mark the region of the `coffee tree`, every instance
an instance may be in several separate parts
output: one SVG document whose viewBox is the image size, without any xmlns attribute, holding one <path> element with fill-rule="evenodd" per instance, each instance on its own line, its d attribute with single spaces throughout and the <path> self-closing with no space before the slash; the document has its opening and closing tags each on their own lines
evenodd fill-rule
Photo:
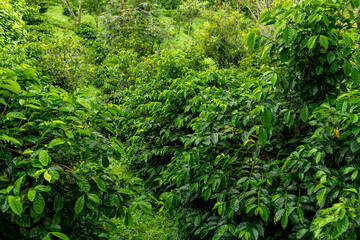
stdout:
<svg viewBox="0 0 360 240">
<path fill-rule="evenodd" d="M 127 141 L 125 146 L 136 169 L 150 180 L 148 184 L 153 188 L 171 214 L 178 219 L 179 238 L 198 239 L 357 239 L 359 229 L 359 196 L 358 159 L 360 147 L 358 142 L 359 126 L 358 117 L 360 104 L 358 100 L 359 62 L 353 35 L 355 23 L 354 8 L 359 6 L 359 1 L 323 0 L 306 0 L 296 4 L 292 1 L 275 1 L 274 8 L 261 14 L 260 21 L 275 27 L 273 36 L 257 38 L 255 33 L 248 34 L 247 41 L 249 51 L 260 48 L 266 41 L 268 46 L 262 54 L 262 59 L 269 59 L 269 64 L 260 71 L 267 71 L 262 78 L 257 74 L 259 70 L 255 66 L 247 65 L 250 72 L 223 70 L 202 73 L 194 71 L 170 79 L 161 74 L 148 78 L 148 73 L 163 73 L 173 68 L 158 68 L 152 63 L 152 71 L 139 72 L 131 85 L 122 92 L 121 99 L 122 111 L 120 136 Z"/>
<path fill-rule="evenodd" d="M 109 165 L 109 159 L 118 159 L 124 155 L 121 142 L 114 138 L 108 137 L 115 134 L 111 121 L 118 117 L 119 110 L 118 106 L 97 104 L 82 91 L 69 94 L 60 88 L 41 84 L 35 71 L 25 65 L 15 71 L 3 68 L 0 69 L 0 96 L 1 112 L 0 123 L 1 127 L 0 136 L 0 165 L 2 170 L 0 180 L 0 220 L 8 224 L 2 224 L 0 236 L 6 239 L 41 239 L 45 240 L 58 238 L 63 239 L 106 239 L 106 232 L 116 226 L 107 219 L 117 216 L 124 216 L 127 224 L 131 221 L 129 199 L 136 195 L 136 189 L 141 189 L 141 183 L 137 180 L 126 182 L 114 174 L 109 173 L 106 169 Z M 143 208 L 150 210 L 149 204 L 143 201 L 133 204 L 133 208 L 140 204 Z"/>
</svg>

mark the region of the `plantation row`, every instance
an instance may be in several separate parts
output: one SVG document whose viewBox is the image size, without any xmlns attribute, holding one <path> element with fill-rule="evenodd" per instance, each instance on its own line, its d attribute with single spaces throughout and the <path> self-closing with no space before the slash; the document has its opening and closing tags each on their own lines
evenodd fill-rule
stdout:
<svg viewBox="0 0 360 240">
<path fill-rule="evenodd" d="M 360 8 L 360 0 L 305 0 L 300 2 L 276 1 L 256 17 L 255 6 L 188 1 L 171 4 L 159 1 L 157 5 L 149 3 L 106 2 L 99 30 L 86 23 L 75 27 L 75 36 L 64 36 L 57 41 L 42 14 L 38 11 L 39 24 L 31 24 L 22 19 L 29 7 L 25 2 L 7 3 L 0 8 L 0 19 L 11 16 L 15 23 L 1 21 L 0 101 L 1 105 L 0 162 L 2 173 L 0 180 L 0 221 L 8 224 L 0 225 L 0 239 L 123 239 L 111 233 L 119 229 L 112 218 L 122 218 L 126 225 L 131 225 L 133 212 L 140 208 L 147 215 L 164 210 L 177 224 L 165 238 L 179 239 L 358 239 L 360 223 L 359 136 L 360 128 L 359 57 L 355 9 Z M 186 43 L 182 50 L 164 46 L 175 40 L 168 36 L 178 28 L 183 28 Z M 112 165 L 128 165 L 134 177 L 129 178 L 111 171 Z M 178 25 L 171 23 L 167 8 L 179 9 Z M 204 21 L 197 32 L 190 32 L 197 17 Z"/>
</svg>

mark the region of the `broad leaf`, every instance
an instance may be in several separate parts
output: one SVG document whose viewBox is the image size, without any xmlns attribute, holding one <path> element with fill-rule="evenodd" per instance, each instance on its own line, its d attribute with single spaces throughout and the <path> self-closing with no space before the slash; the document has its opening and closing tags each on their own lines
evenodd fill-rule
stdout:
<svg viewBox="0 0 360 240">
<path fill-rule="evenodd" d="M 23 208 L 20 197 L 18 196 L 9 196 L 7 197 L 8 203 L 12 211 L 16 214 L 20 216 L 23 210 Z"/>
<path fill-rule="evenodd" d="M 268 138 L 267 131 L 263 128 L 261 128 L 259 132 L 259 134 L 258 139 L 261 146 L 265 146 L 267 142 Z"/>
<path fill-rule="evenodd" d="M 35 197 L 35 198 L 33 202 L 33 207 L 34 211 L 38 214 L 40 214 L 44 211 L 45 205 L 45 201 L 41 193 L 38 192 Z"/>
<path fill-rule="evenodd" d="M 74 209 L 76 214 L 77 214 L 81 213 L 84 207 L 85 202 L 85 198 L 83 194 L 81 197 L 79 197 L 75 204 L 75 205 Z"/>
</svg>

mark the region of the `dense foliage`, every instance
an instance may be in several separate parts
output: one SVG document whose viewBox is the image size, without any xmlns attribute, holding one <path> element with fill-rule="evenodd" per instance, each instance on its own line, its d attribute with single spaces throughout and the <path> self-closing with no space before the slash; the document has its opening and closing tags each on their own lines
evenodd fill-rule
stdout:
<svg viewBox="0 0 360 240">
<path fill-rule="evenodd" d="M 247 1 L 196 0 L 152 1 L 140 0 L 132 1 L 94 0 L 68 1 L 83 21 L 76 24 L 72 16 L 62 11 L 69 9 L 65 1 L 57 3 L 40 0 L 14 1 L 0 0 L 0 67 L 0 220 L 5 223 L 0 228 L 0 238 L 9 239 L 213 239 L 358 239 L 360 226 L 359 137 L 360 94 L 358 90 L 360 77 L 360 56 L 357 48 L 356 11 L 360 6 L 359 0 Z M 142 232 L 153 225 L 150 218 L 157 219 L 157 229 L 145 236 Z M 133 220 L 131 212 L 135 213 L 137 234 L 126 228 Z M 153 213 L 152 206 L 157 206 L 163 213 Z M 157 230 L 163 225 L 167 232 L 163 234 Z M 141 214 L 145 214 L 146 223 L 141 224 Z M 172 219 L 163 224 L 166 213 Z M 176 226 L 168 230 L 174 221 Z"/>
</svg>

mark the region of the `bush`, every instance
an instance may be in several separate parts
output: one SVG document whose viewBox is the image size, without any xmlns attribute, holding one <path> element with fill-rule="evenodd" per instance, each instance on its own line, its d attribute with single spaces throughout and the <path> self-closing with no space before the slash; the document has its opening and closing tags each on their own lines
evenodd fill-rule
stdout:
<svg viewBox="0 0 360 240">
<path fill-rule="evenodd" d="M 117 216 L 124 216 L 129 223 L 130 212 L 127 208 L 130 198 L 135 195 L 137 181 L 125 182 L 118 177 L 105 171 L 109 164 L 109 159 L 120 159 L 121 149 L 121 143 L 114 138 L 108 138 L 114 132 L 111 121 L 116 119 L 119 109 L 116 105 L 106 106 L 94 102 L 82 92 L 77 92 L 70 94 L 59 88 L 51 86 L 43 86 L 37 85 L 38 80 L 35 72 L 29 68 L 14 71 L 2 68 L 0 72 L 1 80 L 0 85 L 2 96 L 0 100 L 2 114 L 1 118 L 0 147 L 0 165 L 3 172 L 0 184 L 1 222 L 7 222 L 6 227 L 2 225 L 0 235 L 2 239 L 51 239 L 55 237 L 63 239 L 109 239 L 103 228 L 112 229 L 116 227 L 107 219 Z M 143 200 L 140 204 L 146 204 Z"/>
<path fill-rule="evenodd" d="M 187 67 L 193 64 L 169 58 L 171 64 L 164 60 L 145 62 L 139 74 L 119 95 L 122 113 L 119 119 L 119 134 L 130 157 L 131 166 L 147 179 L 146 185 L 157 194 L 168 210 L 178 221 L 179 239 L 314 239 L 357 239 L 359 232 L 359 194 L 358 160 L 360 149 L 358 138 L 360 130 L 358 117 L 360 106 L 358 90 L 360 58 L 355 50 L 352 29 L 356 19 L 349 9 L 359 7 L 359 2 L 335 1 L 304 1 L 295 5 L 291 2 L 282 2 L 260 16 L 266 24 L 276 23 L 275 35 L 261 56 L 270 58 L 269 65 L 262 69 L 265 73 L 263 77 L 258 76 L 257 62 L 246 65 L 246 58 L 241 62 L 241 72 L 235 69 L 206 72 L 188 71 Z M 246 35 L 248 52 L 258 48 L 262 39 L 252 32 Z"/>
<path fill-rule="evenodd" d="M 213 58 L 221 68 L 228 67 L 231 65 L 237 66 L 244 57 L 248 56 L 248 52 L 242 42 L 247 33 L 252 30 L 255 30 L 255 26 L 253 22 L 237 12 L 226 8 L 215 11 L 208 11 L 203 15 L 206 16 L 206 21 L 201 28 L 196 34 L 194 38 L 195 40 L 191 47 L 194 52 L 200 52 L 207 57 Z"/>
<path fill-rule="evenodd" d="M 51 40 L 42 45 L 44 54 L 40 61 L 40 64 L 43 74 L 49 77 L 51 83 L 58 85 L 68 90 L 70 89 L 74 89 L 92 81 L 93 77 L 92 70 L 94 67 L 91 59 L 85 46 L 77 40 L 70 38 L 67 39 Z"/>
<path fill-rule="evenodd" d="M 49 8 L 49 3 L 46 1 L 41 1 L 39 4 L 40 7 L 39 12 L 42 13 L 42 14 L 47 12 Z"/>
<path fill-rule="evenodd" d="M 117 54 L 109 54 L 99 71 L 101 75 L 100 79 L 104 79 L 104 86 L 102 90 L 105 95 L 107 100 L 116 102 L 122 98 L 123 90 L 131 86 L 141 84 L 141 81 L 145 82 L 158 81 L 171 81 L 171 79 L 181 78 L 191 69 L 204 69 L 207 65 L 200 59 L 182 51 L 170 50 L 163 50 L 157 54 L 147 57 L 139 57 L 138 54 L 133 51 L 121 51 Z"/>
<path fill-rule="evenodd" d="M 97 32 L 96 28 L 90 23 L 84 22 L 80 24 L 82 25 L 76 27 L 75 30 L 75 34 L 84 39 L 88 39 L 93 40 L 97 38 Z"/>
<path fill-rule="evenodd" d="M 103 40 L 112 46 L 116 46 L 119 48 L 124 48 L 135 51 L 141 56 L 150 55 L 154 53 L 155 49 L 159 49 L 160 45 L 168 35 L 167 30 L 167 22 L 158 18 L 158 6 L 153 4 L 144 2 L 117 2 L 113 1 L 109 7 L 109 11 L 102 18 L 103 29 L 102 36 Z"/>
<path fill-rule="evenodd" d="M 24 29 L 24 21 L 23 23 L 22 17 L 19 11 L 15 10 L 9 2 L 5 0 L 3 0 L 0 7 L 0 38 L 2 38 L 7 42 L 14 41 L 12 40 L 17 40 L 22 36 L 23 36 L 25 32 Z M 19 8 L 23 8 L 21 4 L 19 4 Z"/>
</svg>

